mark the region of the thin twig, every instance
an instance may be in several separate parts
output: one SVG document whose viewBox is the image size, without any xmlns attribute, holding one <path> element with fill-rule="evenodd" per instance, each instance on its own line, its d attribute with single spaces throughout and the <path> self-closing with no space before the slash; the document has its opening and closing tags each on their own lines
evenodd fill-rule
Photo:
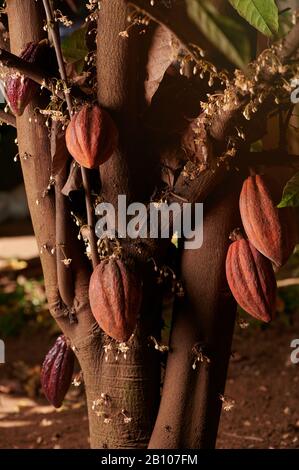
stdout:
<svg viewBox="0 0 299 470">
<path fill-rule="evenodd" d="M 265 441 L 263 439 L 256 436 L 253 436 L 239 435 L 235 433 L 233 433 L 223 432 L 223 435 L 225 435 L 229 437 L 241 439 L 252 441 L 261 442 Z"/>
<path fill-rule="evenodd" d="M 1 110 L 0 111 L 0 121 L 4 123 L 13 127 L 16 127 L 16 120 L 15 116 L 14 116 L 10 113 L 6 113 L 5 111 Z"/>
<path fill-rule="evenodd" d="M 277 283 L 277 287 L 280 288 L 292 286 L 299 285 L 299 278 L 287 278 L 289 279 L 278 280 Z"/>
<path fill-rule="evenodd" d="M 55 50 L 61 78 L 64 83 L 64 94 L 70 116 L 71 117 L 73 113 L 72 100 L 71 101 L 70 91 L 67 86 L 68 79 L 65 66 L 61 47 L 59 31 L 56 24 L 51 6 L 49 0 L 43 0 L 45 10 L 48 24 L 48 26 L 51 30 L 53 43 Z"/>
<path fill-rule="evenodd" d="M 73 111 L 72 100 L 69 87 L 68 89 L 68 79 L 62 53 L 59 31 L 55 22 L 52 7 L 49 0 L 43 0 L 43 4 L 45 9 L 47 19 L 48 27 L 51 28 L 51 33 L 59 67 L 60 74 L 64 84 L 64 93 L 70 117 L 72 117 Z M 87 215 L 87 221 L 90 231 L 90 239 L 89 239 L 92 259 L 93 269 L 98 265 L 98 255 L 96 237 L 94 229 L 94 210 L 92 202 L 90 187 L 90 180 L 88 170 L 81 166 L 81 170 L 84 190 L 85 190 L 85 196 Z"/>
</svg>

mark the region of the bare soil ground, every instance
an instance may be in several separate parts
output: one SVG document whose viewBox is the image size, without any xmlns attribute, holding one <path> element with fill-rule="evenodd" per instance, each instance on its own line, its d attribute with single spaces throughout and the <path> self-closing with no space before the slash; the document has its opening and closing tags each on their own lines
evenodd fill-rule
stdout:
<svg viewBox="0 0 299 470">
<path fill-rule="evenodd" d="M 290 362 L 290 341 L 299 336 L 299 320 L 298 316 L 293 326 L 287 326 L 278 320 L 271 327 L 264 330 L 253 327 L 243 330 L 237 326 L 233 345 L 234 355 L 231 360 L 225 398 L 229 400 L 233 399 L 236 403 L 230 411 L 223 411 L 217 444 L 218 448 L 299 448 L 299 364 L 295 365 Z M 39 365 L 53 339 L 43 330 L 39 332 L 24 331 L 20 337 L 9 339 L 6 343 L 6 365 L 0 367 L 0 448 L 88 448 L 88 425 L 83 387 L 72 387 L 62 408 L 56 412 L 39 393 Z"/>
</svg>

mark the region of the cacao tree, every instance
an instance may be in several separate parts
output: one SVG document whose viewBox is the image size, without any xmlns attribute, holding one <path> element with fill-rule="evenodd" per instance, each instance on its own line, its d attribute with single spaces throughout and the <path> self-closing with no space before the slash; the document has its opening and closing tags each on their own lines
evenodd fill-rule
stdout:
<svg viewBox="0 0 299 470">
<path fill-rule="evenodd" d="M 274 315 L 276 286 L 272 262 L 280 266 L 290 256 L 296 241 L 293 213 L 278 208 L 284 184 L 298 165 L 297 155 L 291 155 L 287 143 L 287 133 L 294 106 L 290 99 L 292 83 L 298 72 L 299 27 L 294 9 L 280 9 L 276 1 L 190 0 L 89 0 L 85 6 L 86 24 L 73 33 L 85 43 L 82 57 L 76 53 L 71 61 L 72 42 L 61 42 L 59 25 L 71 26 L 63 8 L 68 2 L 45 0 L 6 0 L 1 13 L 3 26 L 0 52 L 1 76 L 9 107 L 0 114 L 1 121 L 17 128 L 19 153 L 34 230 L 39 248 L 50 312 L 63 332 L 46 358 L 42 370 L 42 384 L 46 395 L 54 406 L 60 406 L 70 382 L 75 354 L 83 372 L 90 426 L 90 440 L 92 448 L 213 448 L 215 444 L 222 405 L 226 403 L 224 389 L 238 302 L 249 314 L 268 322 Z M 169 237 L 123 237 L 119 230 L 114 237 L 97 239 L 95 232 L 95 208 L 100 201 L 111 204 L 118 215 L 118 195 L 125 195 L 128 203 L 178 203 L 183 212 L 186 203 L 204 202 L 203 245 L 199 248 L 187 250 L 180 239 L 176 248 L 173 243 L 175 219 L 169 219 Z M 174 297 L 169 344 L 162 344 L 163 299 L 168 288 Z M 273 149 L 265 150 L 262 145 L 270 117 L 279 123 L 279 138 Z M 298 204 L 298 175 L 287 186 L 280 206 Z M 274 166 L 282 176 L 277 184 L 265 182 L 264 174 Z M 244 233 L 233 231 L 243 225 Z M 166 369 L 162 374 L 166 354 Z"/>
</svg>

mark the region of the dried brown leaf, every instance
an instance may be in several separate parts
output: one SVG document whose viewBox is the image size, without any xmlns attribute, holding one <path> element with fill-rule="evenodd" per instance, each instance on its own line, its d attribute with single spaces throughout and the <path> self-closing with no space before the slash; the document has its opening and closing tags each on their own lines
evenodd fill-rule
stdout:
<svg viewBox="0 0 299 470">
<path fill-rule="evenodd" d="M 77 191 L 81 189 L 82 185 L 82 181 L 81 170 L 79 166 L 75 163 L 72 163 L 70 169 L 68 178 L 64 186 L 61 191 L 63 195 L 68 196 L 69 196 L 72 191 Z"/>
<path fill-rule="evenodd" d="M 158 25 L 153 36 L 151 45 L 149 51 L 147 70 L 147 79 L 145 82 L 145 93 L 146 101 L 150 104 L 152 99 L 158 88 L 168 68 L 177 57 L 180 45 L 179 42 L 169 30 L 162 26 Z"/>
<path fill-rule="evenodd" d="M 53 121 L 51 129 L 51 152 L 52 162 L 51 175 L 54 176 L 58 175 L 65 167 L 69 158 L 69 154 L 66 147 L 65 136 L 65 132 L 62 128 L 62 123 L 55 121 Z"/>
</svg>

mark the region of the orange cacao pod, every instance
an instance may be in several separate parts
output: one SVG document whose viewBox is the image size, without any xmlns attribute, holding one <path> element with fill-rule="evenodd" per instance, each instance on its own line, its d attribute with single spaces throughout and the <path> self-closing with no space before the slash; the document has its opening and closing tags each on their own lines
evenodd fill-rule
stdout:
<svg viewBox="0 0 299 470">
<path fill-rule="evenodd" d="M 14 74 L 6 80 L 6 93 L 10 108 L 15 115 L 20 116 L 22 115 L 26 107 L 38 91 L 39 87 L 35 82 L 28 78 L 18 75 Z M 30 63 L 36 63 L 40 49 L 40 44 L 31 42 L 26 45 L 20 56 L 20 57 Z"/>
<path fill-rule="evenodd" d="M 66 130 L 66 144 L 69 152 L 76 161 L 84 167 L 89 169 L 96 168 L 101 164 L 107 161 L 114 151 L 117 143 L 118 133 L 115 125 L 112 119 L 108 113 L 98 105 L 91 105 L 87 104 L 82 107 L 80 111 L 73 116 Z"/>
<path fill-rule="evenodd" d="M 230 237 L 235 240 L 229 248 L 226 260 L 226 275 L 229 286 L 233 295 L 238 303 L 243 309 L 254 317 L 265 322 L 271 321 L 275 312 L 276 302 L 276 281 L 271 262 L 260 253 L 248 240 L 244 239 L 239 232 L 236 232 Z"/>
<path fill-rule="evenodd" d="M 110 258 L 101 262 L 95 269 L 90 279 L 89 292 L 89 299 L 92 312 L 99 325 L 107 335 L 120 342 L 127 342 L 133 332 L 136 326 L 142 298 L 142 287 L 137 275 L 127 268 L 126 264 L 122 260 Z"/>
<path fill-rule="evenodd" d="M 41 382 L 44 393 L 49 402 L 56 408 L 60 408 L 71 383 L 74 367 L 74 354 L 70 346 L 67 342 L 65 336 L 61 335 L 57 339 L 54 345 L 47 354 L 43 363 L 41 371 Z"/>
<path fill-rule="evenodd" d="M 265 177 L 258 175 L 254 175 L 247 178 L 244 182 L 240 197 L 240 211 L 243 225 L 248 238 L 253 245 L 265 256 L 271 260 L 276 266 L 280 267 L 288 260 L 294 249 L 296 242 L 295 219 L 293 214 L 291 208 L 286 208 L 278 209 L 276 206 L 278 202 L 274 200 L 274 192 L 275 188 L 270 188 L 270 184 Z"/>
</svg>

